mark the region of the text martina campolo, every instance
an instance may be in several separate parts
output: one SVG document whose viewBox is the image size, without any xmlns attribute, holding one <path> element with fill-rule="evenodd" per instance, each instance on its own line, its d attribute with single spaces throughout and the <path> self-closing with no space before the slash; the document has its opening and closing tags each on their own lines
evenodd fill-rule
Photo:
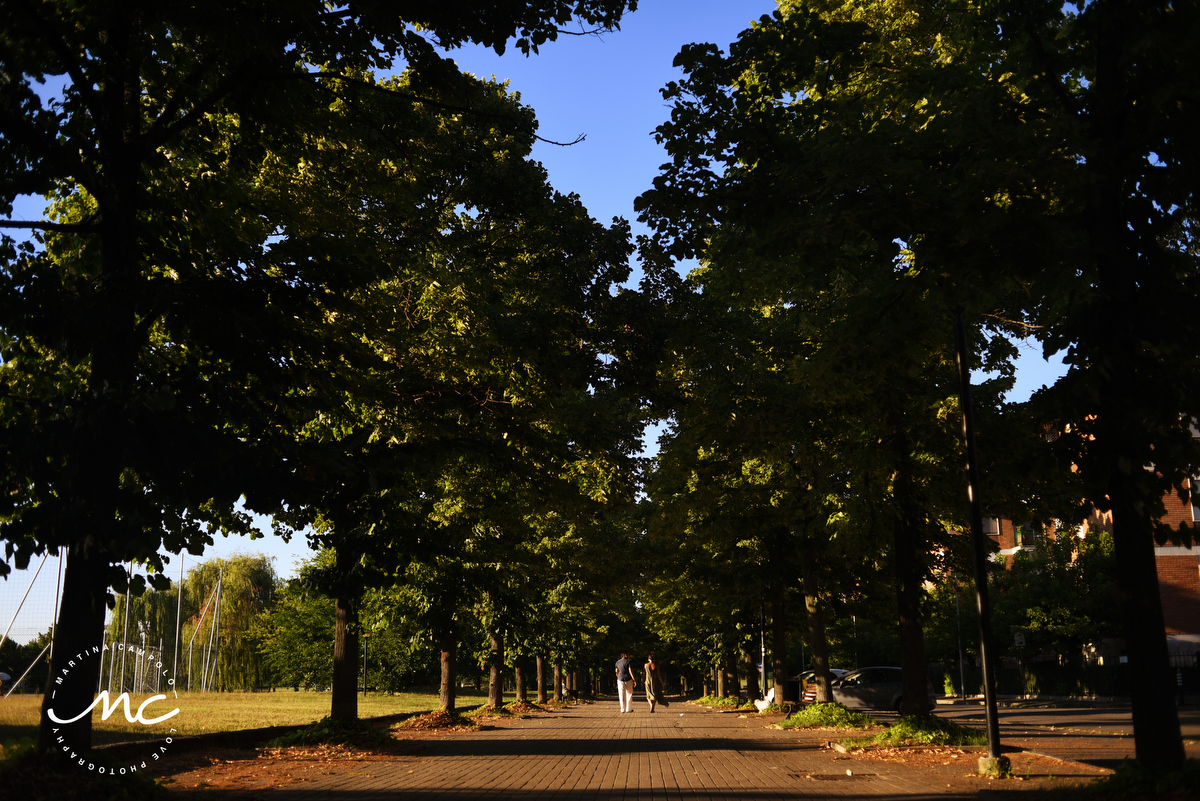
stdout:
<svg viewBox="0 0 1200 801">
<path fill-rule="evenodd" d="M 101 720 L 107 720 L 116 709 L 123 704 L 125 717 L 130 722 L 145 725 L 155 725 L 171 718 L 179 713 L 179 707 L 161 716 L 147 719 L 144 715 L 147 706 L 158 701 L 166 700 L 167 696 L 163 694 L 154 695 L 142 702 L 138 708 L 136 714 L 131 715 L 129 694 L 123 691 L 111 704 L 108 690 L 100 692 L 89 706 L 73 717 L 64 719 L 59 717 L 53 708 L 47 708 L 47 716 L 53 721 L 60 724 L 68 724 L 79 720 L 93 711 L 97 705 L 103 704 Z M 76 660 L 70 660 L 62 670 L 62 675 L 56 679 L 55 684 L 62 684 L 65 677 L 76 664 Z M 82 653 L 75 658 L 80 660 L 84 657 Z M 94 652 L 99 653 L 101 649 L 95 647 Z M 169 683 L 174 684 L 172 679 Z"/>
</svg>

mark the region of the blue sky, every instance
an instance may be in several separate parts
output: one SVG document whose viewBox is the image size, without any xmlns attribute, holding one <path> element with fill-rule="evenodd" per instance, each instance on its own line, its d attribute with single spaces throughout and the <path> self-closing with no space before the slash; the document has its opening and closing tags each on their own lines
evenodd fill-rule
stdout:
<svg viewBox="0 0 1200 801">
<path fill-rule="evenodd" d="M 635 235 L 643 231 L 633 211 L 633 199 L 648 188 L 667 156 L 653 139 L 653 130 L 670 115 L 659 89 L 682 74 L 671 63 L 682 45 L 693 42 L 712 42 L 724 49 L 754 20 L 775 10 L 773 0 L 641 0 L 639 11 L 627 17 L 620 31 L 598 37 L 561 36 L 558 41 L 544 45 L 540 54 L 526 58 L 512 48 L 501 58 L 487 48 L 467 47 L 450 53 L 464 71 L 507 81 L 537 113 L 541 137 L 568 142 L 583 134 L 587 139 L 568 148 L 538 143 L 532 156 L 544 164 L 554 187 L 562 193 L 577 193 L 592 215 L 605 224 L 620 216 L 632 222 Z M 283 576 L 293 575 L 295 562 L 311 554 L 301 538 L 287 545 L 271 536 L 260 540 L 220 539 L 205 555 L 226 557 L 236 551 L 274 556 L 276 569 Z M 32 603 L 17 619 L 15 640 L 24 641 L 48 627 L 53 606 L 56 559 L 49 559 L 31 594 Z M 1025 346 L 1018 367 L 1018 384 L 1009 400 L 1022 400 L 1064 371 L 1060 364 L 1047 364 L 1033 346 Z M 33 573 L 21 571 L 0 582 L 0 626 L 7 626 Z M 13 211 L 16 219 L 39 217 L 43 202 L 29 199 Z M 167 571 L 177 576 L 177 560 Z M 187 567 L 196 562 L 188 555 Z"/>
</svg>

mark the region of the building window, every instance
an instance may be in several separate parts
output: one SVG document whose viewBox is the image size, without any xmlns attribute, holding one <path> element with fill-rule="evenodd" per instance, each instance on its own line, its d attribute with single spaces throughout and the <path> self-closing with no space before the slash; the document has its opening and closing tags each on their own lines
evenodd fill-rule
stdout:
<svg viewBox="0 0 1200 801">
<path fill-rule="evenodd" d="M 1189 482 L 1191 494 L 1192 518 L 1192 523 L 1200 523 L 1200 476 L 1191 478 Z"/>
</svg>

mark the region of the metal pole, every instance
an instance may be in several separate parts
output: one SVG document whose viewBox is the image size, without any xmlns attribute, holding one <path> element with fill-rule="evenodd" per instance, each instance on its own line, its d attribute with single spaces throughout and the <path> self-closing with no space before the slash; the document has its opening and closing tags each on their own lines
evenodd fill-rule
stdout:
<svg viewBox="0 0 1200 801">
<path fill-rule="evenodd" d="M 857 636 L 856 615 L 852 615 L 853 636 L 855 652 L 855 669 L 858 669 L 859 665 L 858 649 L 857 644 Z"/>
<path fill-rule="evenodd" d="M 119 691 L 124 692 L 124 685 L 126 661 L 126 655 L 128 648 L 128 638 L 129 600 L 129 586 L 132 576 L 132 561 L 130 561 L 127 571 L 127 589 L 125 594 L 124 611 L 124 627 L 122 641 L 122 670 L 120 680 L 118 687 Z"/>
<path fill-rule="evenodd" d="M 202 631 L 202 627 L 209 609 L 213 601 L 216 597 L 216 586 L 202 611 L 201 617 L 197 623 L 189 642 L 188 650 L 189 668 L 188 673 L 189 677 L 188 684 L 188 688 L 190 692 L 191 673 L 193 665 L 192 655 L 193 653 L 193 644 L 198 634 Z M 202 637 L 201 642 L 203 649 L 204 641 Z"/>
<path fill-rule="evenodd" d="M 15 690 L 41 658 L 44 656 L 51 647 L 52 643 L 48 643 L 43 649 L 41 653 L 37 656 L 21 676 L 12 685 L 8 691 L 4 696 L 5 700 Z"/>
<path fill-rule="evenodd" d="M 216 634 L 216 620 L 219 616 L 220 596 L 220 578 L 214 590 L 213 598 L 215 599 L 214 612 L 214 619 L 210 624 L 210 629 L 208 641 L 205 651 L 202 668 L 201 687 L 201 692 L 205 694 L 208 690 L 209 674 L 210 676 L 209 665 L 212 660 L 213 650 L 213 641 Z"/>
<path fill-rule="evenodd" d="M 108 644 L 107 630 L 102 631 L 102 646 L 100 660 L 100 670 L 96 690 L 97 695 L 103 686 L 104 673 L 104 669 L 102 652 Z M 109 648 L 110 652 L 113 649 Z M 111 667 L 109 673 L 111 674 Z"/>
<path fill-rule="evenodd" d="M 766 688 L 765 629 L 765 621 L 764 606 L 761 597 L 761 590 L 760 593 L 760 650 L 761 654 L 760 669 L 760 694 L 764 700 L 767 692 Z"/>
<path fill-rule="evenodd" d="M 958 663 L 960 674 L 960 695 L 964 701 L 966 697 L 965 686 L 964 655 L 962 640 L 960 598 L 959 590 L 957 579 L 952 576 L 955 583 L 956 615 L 956 624 L 958 643 Z"/>
<path fill-rule="evenodd" d="M 107 689 L 111 694 L 115 663 L 115 656 L 116 652 L 115 643 L 110 643 L 110 663 L 108 677 L 108 684 Z"/>
<path fill-rule="evenodd" d="M 180 555 L 180 578 L 177 590 L 177 615 L 175 631 L 175 645 L 172 672 L 172 676 L 178 685 L 178 661 L 181 626 L 181 605 L 184 588 L 184 557 L 181 549 Z"/>
<path fill-rule="evenodd" d="M 212 669 L 213 681 L 209 684 L 215 684 L 215 678 L 218 674 L 220 639 L 220 630 L 221 606 L 223 598 L 223 568 L 219 570 L 217 603 L 215 610 L 214 622 L 215 634 L 214 638 L 215 644 L 215 652 Z"/>
<path fill-rule="evenodd" d="M 977 607 L 979 618 L 980 655 L 982 663 L 989 759 L 1000 758 L 1000 742 L 993 662 L 993 640 L 991 628 L 987 578 L 987 555 L 983 530 L 982 509 L 979 490 L 979 479 L 970 389 L 970 370 L 967 353 L 965 326 L 961 307 L 956 310 L 955 333 L 963 422 L 962 433 L 967 459 L 968 494 L 973 548 Z"/>
<path fill-rule="evenodd" d="M 146 664 L 146 635 L 144 631 L 140 633 L 140 647 L 139 652 L 135 661 L 134 693 L 137 694 L 143 691 L 145 683 L 144 676 Z"/>
<path fill-rule="evenodd" d="M 61 586 L 64 557 L 69 546 L 61 546 L 58 556 L 58 575 L 56 583 L 56 592 L 54 612 L 54 617 L 52 622 L 51 639 L 49 654 L 50 660 L 52 664 L 54 652 L 53 645 L 56 633 L 56 627 L 59 610 L 59 605 L 61 594 Z M 102 659 L 101 660 L 101 668 L 103 668 Z"/>
<path fill-rule="evenodd" d="M 8 636 L 16 619 L 44 564 L 48 554 L 44 554 L 33 577 L 28 586 L 24 595 L 6 629 L 3 636 L 0 636 L 0 647 L 2 647 Z"/>
</svg>

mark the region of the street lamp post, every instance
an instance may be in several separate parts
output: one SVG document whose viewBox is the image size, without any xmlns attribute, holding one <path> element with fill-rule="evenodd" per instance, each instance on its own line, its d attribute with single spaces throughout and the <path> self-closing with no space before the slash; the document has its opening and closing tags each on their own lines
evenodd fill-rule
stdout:
<svg viewBox="0 0 1200 801">
<path fill-rule="evenodd" d="M 982 511 L 970 389 L 970 370 L 967 352 L 965 327 L 961 307 L 956 311 L 955 332 L 962 412 L 962 433 L 967 459 L 968 492 L 974 560 L 974 575 L 976 587 L 976 600 L 979 617 L 980 656 L 982 662 L 988 744 L 988 756 L 979 759 L 979 772 L 992 776 L 1004 776 L 1010 773 L 1009 759 L 1000 755 L 1000 743 L 993 663 L 993 641 L 990 623 L 990 608 L 987 583 L 987 555 L 984 541 Z"/>
</svg>

